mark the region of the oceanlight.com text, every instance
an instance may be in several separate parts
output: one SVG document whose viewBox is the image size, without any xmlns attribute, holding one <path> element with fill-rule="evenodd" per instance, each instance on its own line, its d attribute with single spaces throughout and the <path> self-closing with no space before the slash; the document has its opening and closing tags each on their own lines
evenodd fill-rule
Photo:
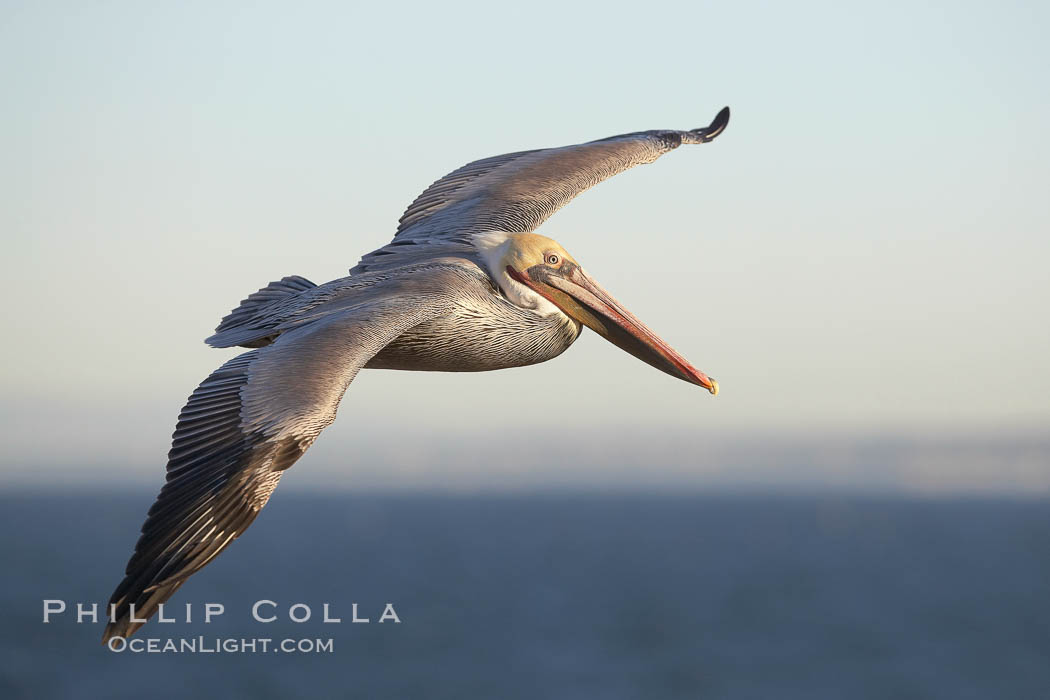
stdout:
<svg viewBox="0 0 1050 700">
<path fill-rule="evenodd" d="M 109 640 L 106 645 L 109 650 L 116 653 L 258 653 L 283 653 L 287 654 L 334 653 L 334 640 L 330 638 L 308 638 L 275 640 L 271 638 L 223 638 L 199 636 L 190 638 L 133 638 L 115 637 Z"/>
</svg>

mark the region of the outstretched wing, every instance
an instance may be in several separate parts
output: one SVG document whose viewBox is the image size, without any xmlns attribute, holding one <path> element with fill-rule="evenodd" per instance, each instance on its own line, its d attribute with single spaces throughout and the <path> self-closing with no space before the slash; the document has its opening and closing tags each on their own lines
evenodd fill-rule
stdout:
<svg viewBox="0 0 1050 700">
<path fill-rule="evenodd" d="M 519 152 L 479 160 L 459 168 L 431 185 L 405 210 L 393 242 L 364 256 L 351 273 L 387 269 L 435 255 L 470 254 L 472 234 L 489 231 L 531 232 L 575 196 L 604 180 L 634 166 L 651 162 L 682 144 L 707 143 L 726 129 L 730 112 L 728 107 L 721 110 L 709 126 L 688 131 L 660 130 L 631 133 L 573 146 Z"/>
<path fill-rule="evenodd" d="M 237 356 L 215 371 L 195 390 L 179 416 L 168 461 L 166 482 L 148 515 L 125 576 L 112 595 L 107 612 L 112 616 L 102 640 L 130 635 L 194 573 L 202 568 L 248 527 L 266 503 L 285 469 L 291 466 L 334 419 L 339 401 L 361 366 L 408 328 L 447 312 L 466 278 L 459 266 L 437 264 L 400 271 L 371 287 L 360 304 L 351 296 L 332 301 L 339 309 L 278 336 L 272 344 Z"/>
</svg>

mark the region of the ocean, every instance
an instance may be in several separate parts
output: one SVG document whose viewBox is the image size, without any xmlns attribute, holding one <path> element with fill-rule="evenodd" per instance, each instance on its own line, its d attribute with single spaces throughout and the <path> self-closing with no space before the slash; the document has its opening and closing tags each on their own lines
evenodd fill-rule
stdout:
<svg viewBox="0 0 1050 700">
<path fill-rule="evenodd" d="M 172 600 L 174 623 L 149 622 L 133 640 L 196 640 L 201 649 L 221 648 L 224 640 L 292 640 L 292 650 L 181 651 L 111 651 L 99 643 L 103 625 L 76 621 L 75 603 L 104 605 L 121 575 L 154 492 L 110 494 L 90 490 L 58 497 L 30 491 L 0 494 L 0 608 L 0 698 L 139 697 L 556 698 L 951 698 L 1050 698 L 1050 502 L 1031 500 L 934 499 L 834 494 L 789 495 L 700 493 L 458 495 L 278 493 L 248 532 L 182 588 Z M 68 610 L 42 623 L 44 599 L 65 601 Z M 204 605 L 223 604 L 224 612 L 205 625 Z M 258 600 L 260 616 L 277 620 L 263 624 L 251 616 Z M 397 618 L 378 622 L 389 603 Z M 183 621 L 185 604 L 192 603 L 192 622 Z"/>
</svg>

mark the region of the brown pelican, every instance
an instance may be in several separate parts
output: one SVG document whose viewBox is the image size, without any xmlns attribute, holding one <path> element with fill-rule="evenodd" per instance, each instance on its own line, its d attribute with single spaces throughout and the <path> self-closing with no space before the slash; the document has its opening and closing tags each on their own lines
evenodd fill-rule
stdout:
<svg viewBox="0 0 1050 700">
<path fill-rule="evenodd" d="M 434 183 L 407 208 L 391 243 L 364 256 L 345 278 L 318 285 L 298 276 L 285 277 L 252 294 L 223 319 L 207 342 L 210 346 L 253 348 L 225 363 L 201 383 L 180 413 L 168 457 L 166 481 L 145 522 L 124 578 L 111 596 L 103 642 L 132 634 L 194 573 L 204 567 L 249 526 L 266 503 L 285 469 L 294 464 L 335 417 L 339 401 L 360 368 L 438 371 L 482 371 L 541 363 L 566 351 L 586 326 L 646 363 L 717 394 L 719 385 L 684 359 L 604 290 L 561 245 L 534 230 L 581 191 L 636 165 L 648 163 L 682 144 L 706 143 L 721 133 L 729 121 L 729 108 L 722 109 L 708 127 L 685 131 L 658 130 L 632 133 L 567 147 L 518 152 L 471 162 Z"/>
</svg>

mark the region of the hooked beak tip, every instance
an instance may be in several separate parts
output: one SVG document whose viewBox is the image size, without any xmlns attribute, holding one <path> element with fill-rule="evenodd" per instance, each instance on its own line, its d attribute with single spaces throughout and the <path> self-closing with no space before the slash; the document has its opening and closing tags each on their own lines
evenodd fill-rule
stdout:
<svg viewBox="0 0 1050 700">
<path fill-rule="evenodd" d="M 701 372 L 694 370 L 693 378 L 690 381 L 708 390 L 712 396 L 717 396 L 719 392 L 719 383 L 714 379 Z"/>
</svg>

